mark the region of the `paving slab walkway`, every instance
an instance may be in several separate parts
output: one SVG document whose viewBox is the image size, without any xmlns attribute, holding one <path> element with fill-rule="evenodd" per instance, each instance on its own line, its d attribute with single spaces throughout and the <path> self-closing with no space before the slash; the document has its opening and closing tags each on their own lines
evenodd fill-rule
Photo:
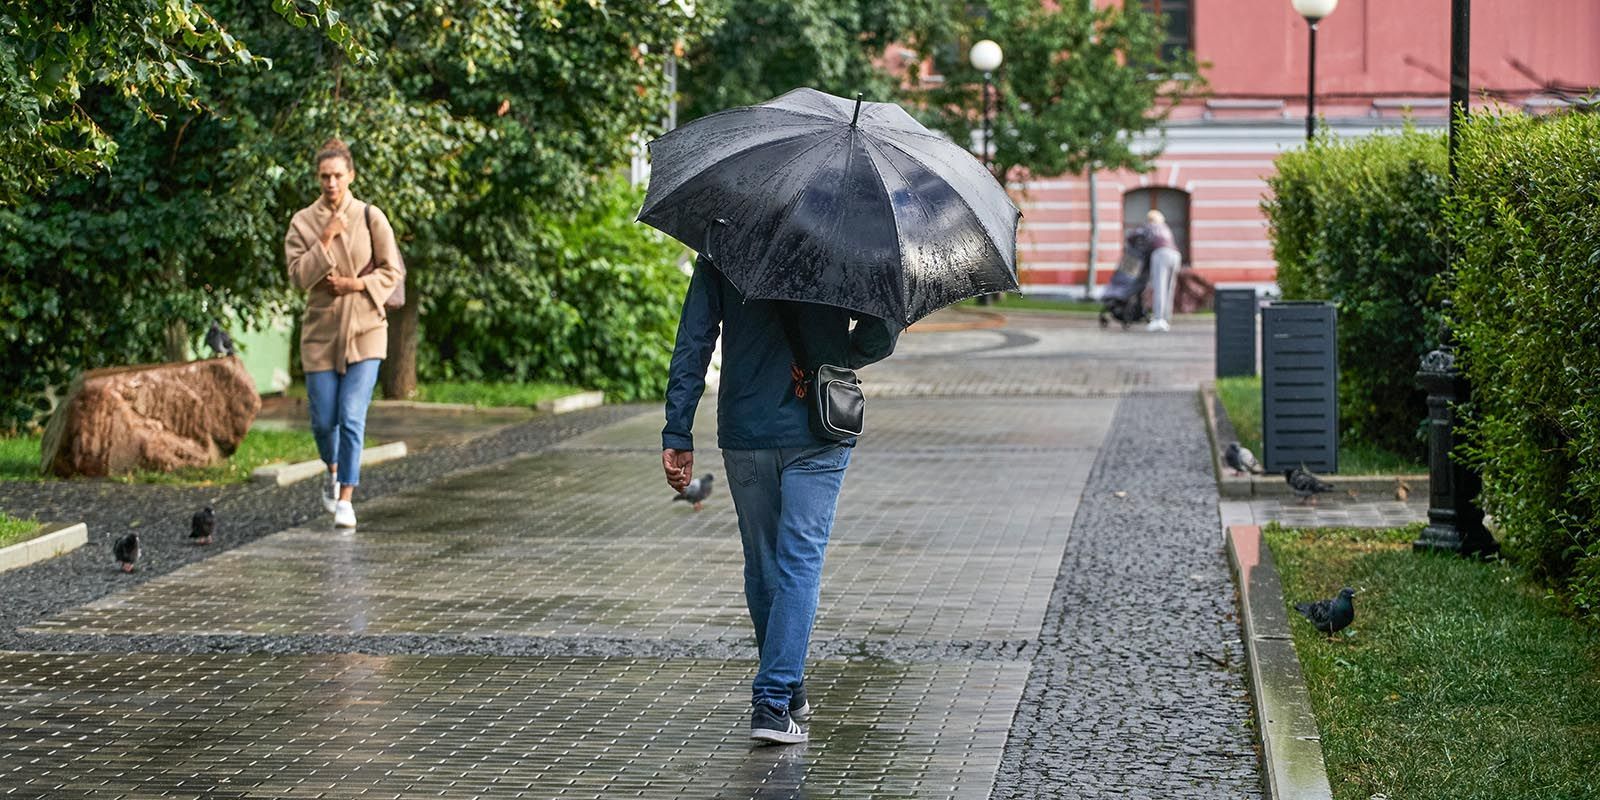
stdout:
<svg viewBox="0 0 1600 800">
<path fill-rule="evenodd" d="M 447 473 L 365 504 L 360 530 L 337 535 L 319 518 L 27 618 L 16 617 L 0 661 L 0 794 L 100 797 L 1212 797 L 1260 796 L 1232 605 L 1194 385 L 1210 374 L 1210 319 L 1183 320 L 1170 335 L 1097 330 L 1092 319 L 1028 314 L 994 330 L 909 334 L 898 356 L 867 371 L 870 432 L 852 461 L 830 550 L 808 684 L 818 711 L 808 746 L 752 749 L 744 738 L 753 650 L 742 606 L 736 520 L 723 492 L 701 513 L 669 501 L 658 467 L 659 409 L 609 416 L 525 452 Z M 705 403 L 699 440 L 714 441 L 711 403 Z M 720 458 L 705 448 L 699 464 L 721 475 Z"/>
</svg>

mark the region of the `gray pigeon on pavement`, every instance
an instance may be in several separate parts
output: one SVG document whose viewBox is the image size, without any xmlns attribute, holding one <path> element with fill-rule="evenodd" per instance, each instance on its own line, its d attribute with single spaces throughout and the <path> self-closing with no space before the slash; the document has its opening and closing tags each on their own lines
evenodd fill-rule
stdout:
<svg viewBox="0 0 1600 800">
<path fill-rule="evenodd" d="M 212 351 L 214 357 L 235 356 L 235 345 L 230 335 L 220 327 L 217 321 L 213 320 L 210 328 L 205 337 L 205 342 Z"/>
<path fill-rule="evenodd" d="M 1297 497 L 1301 498 L 1302 505 L 1309 497 L 1310 503 L 1315 504 L 1317 494 L 1328 492 L 1334 490 L 1335 486 L 1322 480 L 1317 476 L 1305 469 L 1304 464 L 1298 467 L 1284 470 L 1286 481 Z"/>
<path fill-rule="evenodd" d="M 139 538 L 137 532 L 130 532 L 116 541 L 113 546 L 113 555 L 119 563 L 123 572 L 128 573 L 133 572 L 135 562 L 139 559 L 141 552 Z"/>
<path fill-rule="evenodd" d="M 672 499 L 676 501 L 682 500 L 691 503 L 695 511 L 702 510 L 704 500 L 710 495 L 714 476 L 710 472 L 701 477 L 690 481 L 686 488 Z"/>
<path fill-rule="evenodd" d="M 214 510 L 211 506 L 207 506 L 194 514 L 191 521 L 190 539 L 198 545 L 207 545 L 211 543 L 217 527 L 217 519 Z"/>
<path fill-rule="evenodd" d="M 1342 630 L 1351 624 L 1354 618 L 1353 598 L 1355 591 L 1348 587 L 1341 589 L 1336 597 L 1308 603 L 1303 602 L 1296 605 L 1296 610 L 1308 619 L 1316 630 L 1330 636 Z"/>
<path fill-rule="evenodd" d="M 1239 474 L 1248 473 L 1261 473 L 1263 469 L 1251 451 L 1236 442 L 1232 442 L 1226 448 L 1223 456 L 1225 464 Z"/>
</svg>

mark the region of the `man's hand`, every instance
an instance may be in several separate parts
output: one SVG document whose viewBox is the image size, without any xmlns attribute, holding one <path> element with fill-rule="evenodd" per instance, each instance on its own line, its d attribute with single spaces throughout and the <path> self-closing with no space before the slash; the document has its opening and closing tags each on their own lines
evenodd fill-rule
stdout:
<svg viewBox="0 0 1600 800">
<path fill-rule="evenodd" d="M 342 215 L 334 214 L 325 226 L 321 236 L 321 240 L 324 245 L 329 244 L 337 236 L 347 231 Z"/>
<path fill-rule="evenodd" d="M 662 462 L 667 481 L 673 490 L 681 493 L 687 487 L 693 476 L 693 451 L 687 450 L 677 450 L 668 448 L 663 450 L 662 457 Z"/>
</svg>

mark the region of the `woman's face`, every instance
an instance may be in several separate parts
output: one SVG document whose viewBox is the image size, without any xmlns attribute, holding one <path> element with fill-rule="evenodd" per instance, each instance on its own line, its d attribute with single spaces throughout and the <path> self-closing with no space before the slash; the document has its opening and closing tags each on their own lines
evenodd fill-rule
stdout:
<svg viewBox="0 0 1600 800">
<path fill-rule="evenodd" d="M 317 172 L 323 198 L 329 205 L 337 208 L 343 200 L 348 187 L 355 175 L 344 157 L 331 157 L 322 160 L 318 165 Z"/>
</svg>

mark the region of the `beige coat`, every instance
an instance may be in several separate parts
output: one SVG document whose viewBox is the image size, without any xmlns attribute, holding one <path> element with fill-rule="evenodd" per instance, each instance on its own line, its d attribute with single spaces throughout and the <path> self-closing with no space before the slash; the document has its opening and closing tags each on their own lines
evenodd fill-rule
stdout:
<svg viewBox="0 0 1600 800">
<path fill-rule="evenodd" d="M 337 213 L 320 198 L 294 215 L 284 243 L 289 277 L 295 287 L 309 294 L 302 323 L 301 359 L 304 372 L 333 370 L 343 375 L 347 364 L 373 358 L 384 358 L 387 350 L 387 324 L 384 303 L 401 278 L 403 268 L 393 230 L 384 213 L 372 206 L 370 233 L 364 215 L 367 204 L 348 194 Z M 356 278 L 375 253 L 377 268 L 363 279 L 367 290 L 337 297 L 320 284 L 329 274 Z M 342 215 L 346 230 L 324 247 L 319 238 L 333 213 Z"/>
</svg>

